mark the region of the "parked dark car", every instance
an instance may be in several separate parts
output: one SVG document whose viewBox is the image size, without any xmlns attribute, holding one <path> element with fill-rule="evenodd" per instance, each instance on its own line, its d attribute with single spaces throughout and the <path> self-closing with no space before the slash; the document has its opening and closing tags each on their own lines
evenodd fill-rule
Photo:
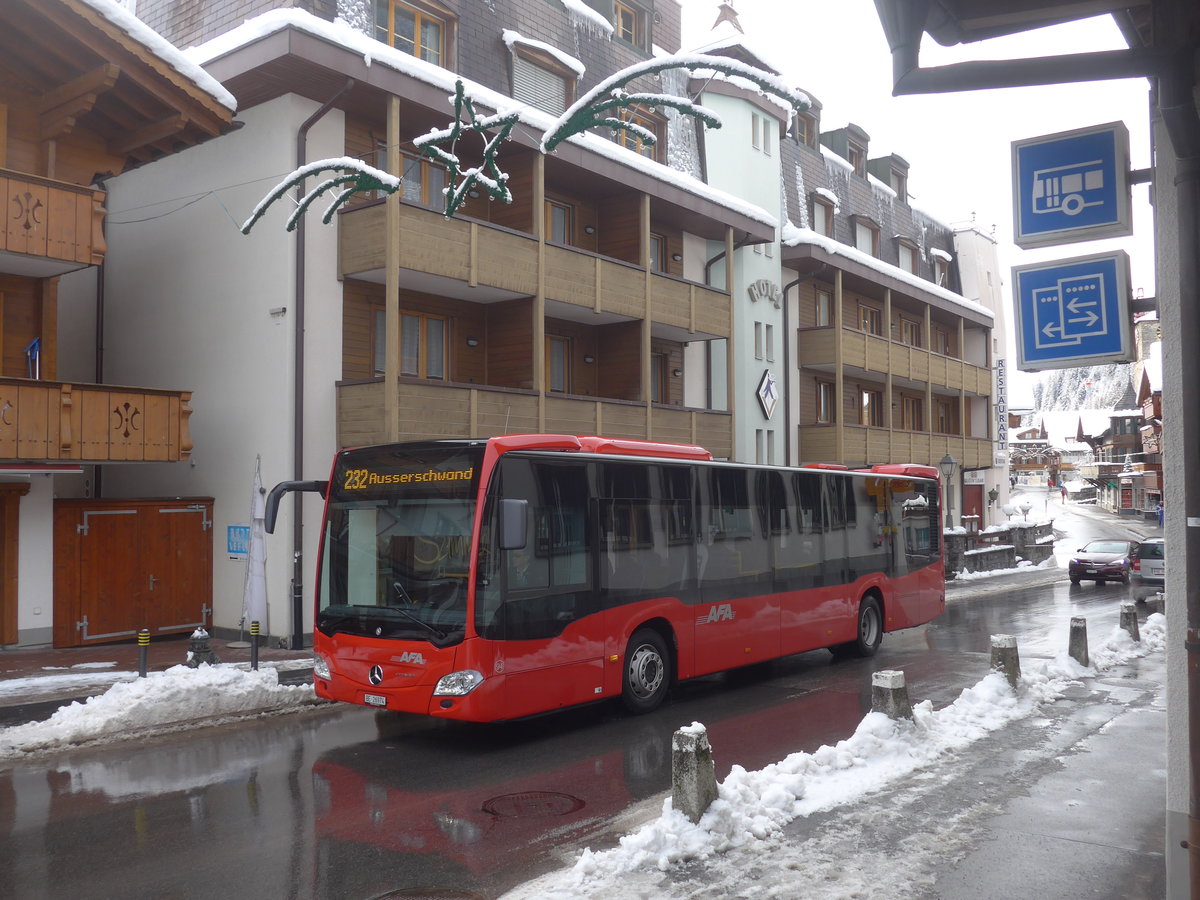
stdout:
<svg viewBox="0 0 1200 900">
<path fill-rule="evenodd" d="M 1140 543 L 1131 563 L 1132 592 L 1135 600 L 1142 600 L 1164 590 L 1166 557 L 1165 552 L 1165 542 L 1163 538 L 1148 538 Z"/>
<path fill-rule="evenodd" d="M 1070 561 L 1068 570 L 1071 583 L 1077 585 L 1083 580 L 1093 580 L 1099 583 L 1106 581 L 1117 581 L 1127 584 L 1131 582 L 1131 561 L 1135 555 L 1139 546 L 1139 542 L 1127 540 L 1106 540 L 1091 541 L 1077 551 Z"/>
</svg>

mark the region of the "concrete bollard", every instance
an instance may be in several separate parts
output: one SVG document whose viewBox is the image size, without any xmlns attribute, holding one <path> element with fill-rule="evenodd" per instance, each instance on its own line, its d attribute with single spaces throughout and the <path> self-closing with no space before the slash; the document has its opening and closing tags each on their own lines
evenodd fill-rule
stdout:
<svg viewBox="0 0 1200 900">
<path fill-rule="evenodd" d="M 257 671 L 259 667 L 259 643 L 260 623 L 256 620 L 251 622 L 250 631 L 251 636 L 250 645 L 251 669 Z"/>
<path fill-rule="evenodd" d="M 991 635 L 991 668 L 1004 674 L 1012 688 L 1016 691 L 1021 674 L 1018 649 L 1015 636 L 1009 635 Z"/>
<path fill-rule="evenodd" d="M 907 690 L 905 677 L 902 671 L 885 670 L 872 673 L 872 711 L 883 713 L 893 719 L 913 719 L 912 709 Z"/>
<path fill-rule="evenodd" d="M 1070 621 L 1069 655 L 1082 666 L 1088 667 L 1090 663 L 1088 644 L 1086 617 L 1072 617 Z"/>
<path fill-rule="evenodd" d="M 681 812 L 693 823 L 697 823 L 709 806 L 717 797 L 717 787 L 711 749 L 704 726 L 698 723 L 678 730 L 673 734 L 672 749 L 672 798 L 673 808 Z"/>
<path fill-rule="evenodd" d="M 209 644 L 209 634 L 202 626 L 194 631 L 189 640 L 189 647 L 186 665 L 192 668 L 197 668 L 203 663 L 214 665 L 218 664 L 219 660 Z"/>
<path fill-rule="evenodd" d="M 1123 630 L 1127 631 L 1133 641 L 1140 642 L 1140 632 L 1137 614 L 1136 605 L 1131 602 L 1126 602 L 1121 604 L 1120 617 L 1120 626 Z"/>
</svg>

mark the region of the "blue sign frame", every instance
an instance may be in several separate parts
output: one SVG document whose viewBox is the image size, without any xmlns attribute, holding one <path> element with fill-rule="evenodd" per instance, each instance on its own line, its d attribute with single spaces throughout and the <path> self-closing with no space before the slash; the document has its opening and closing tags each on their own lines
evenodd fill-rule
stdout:
<svg viewBox="0 0 1200 900">
<path fill-rule="evenodd" d="M 1012 142 L 1014 243 L 1023 248 L 1050 246 L 1132 234 L 1129 171 L 1128 129 L 1120 122 Z"/>
<path fill-rule="evenodd" d="M 1012 274 L 1014 304 L 1017 327 L 1019 369 L 1028 371 L 1132 361 L 1135 356 L 1129 307 L 1129 256 L 1124 250 L 1084 257 L 1013 267 Z"/>
</svg>

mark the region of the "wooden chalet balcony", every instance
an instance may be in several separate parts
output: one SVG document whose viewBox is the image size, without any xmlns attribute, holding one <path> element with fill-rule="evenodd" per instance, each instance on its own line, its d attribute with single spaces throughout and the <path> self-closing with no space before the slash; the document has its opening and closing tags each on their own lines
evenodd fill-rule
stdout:
<svg viewBox="0 0 1200 900">
<path fill-rule="evenodd" d="M 179 461 L 189 458 L 192 447 L 189 426 L 191 392 L 66 383 L 15 378 L 0 378 L 0 460 L 51 463 L 74 462 L 85 464 L 124 461 Z"/>
<path fill-rule="evenodd" d="M 988 439 L 852 425 L 843 426 L 844 453 L 840 461 L 838 455 L 838 425 L 816 425 L 799 427 L 800 463 L 833 462 L 847 461 L 851 464 L 869 463 L 909 463 L 934 465 L 949 452 L 963 469 L 992 466 L 992 441 Z"/>
<path fill-rule="evenodd" d="M 0 207 L 5 210 L 4 224 L 0 231 L 0 250 L 64 264 L 22 274 L 53 275 L 102 262 L 106 249 L 102 231 L 105 193 L 101 191 L 0 169 Z M 0 272 L 9 268 L 0 260 Z"/>
<path fill-rule="evenodd" d="M 992 392 L 992 374 L 989 368 L 855 330 L 841 329 L 842 364 L 848 367 L 882 373 L 890 372 L 894 377 L 924 382 L 981 396 L 990 396 Z M 835 361 L 835 330 L 827 328 L 801 330 L 798 337 L 798 366 L 834 365 Z"/>
<path fill-rule="evenodd" d="M 546 244 L 543 271 L 546 297 L 600 313 L 611 313 L 637 319 L 646 318 L 646 292 L 650 294 L 650 320 L 721 337 L 731 335 L 729 294 L 676 277 L 648 272 L 641 267 L 579 249 Z M 526 296 L 537 294 L 539 270 L 538 243 L 533 236 L 471 220 L 447 219 L 440 213 L 405 204 L 401 206 L 400 267 L 462 281 L 474 286 L 484 285 Z M 339 270 L 344 278 L 385 269 L 385 228 L 383 203 L 372 203 L 345 211 L 339 217 Z"/>
<path fill-rule="evenodd" d="M 627 401 L 551 394 L 545 397 L 544 425 L 539 422 L 539 398 L 536 392 L 483 386 L 427 383 L 417 384 L 405 381 L 400 390 L 401 441 L 494 436 L 543 431 L 551 433 L 590 434 L 701 445 L 720 458 L 732 455 L 731 416 L 725 412 L 653 405 Z M 341 383 L 337 388 L 338 447 L 386 442 L 383 380 Z"/>
</svg>

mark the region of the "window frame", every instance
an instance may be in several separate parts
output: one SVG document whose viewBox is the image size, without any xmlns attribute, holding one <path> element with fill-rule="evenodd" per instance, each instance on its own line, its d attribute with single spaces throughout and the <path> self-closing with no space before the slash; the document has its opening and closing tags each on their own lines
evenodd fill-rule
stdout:
<svg viewBox="0 0 1200 900">
<path fill-rule="evenodd" d="M 868 427 L 883 427 L 884 422 L 883 411 L 883 394 L 881 390 L 873 388 L 859 387 L 859 424 Z"/>
<path fill-rule="evenodd" d="M 815 192 L 812 196 L 811 209 L 811 217 L 814 231 L 818 234 L 828 237 L 833 237 L 835 209 L 834 204 Z M 817 228 L 816 213 L 819 206 L 824 214 L 824 230 Z"/>
<path fill-rule="evenodd" d="M 412 309 L 399 310 L 400 346 L 399 375 L 404 376 L 446 382 L 450 380 L 450 367 L 449 350 L 452 321 L 450 317 Z M 405 318 L 418 318 L 417 357 L 416 371 L 405 371 L 404 344 Z M 442 375 L 429 375 L 429 324 L 432 320 L 441 323 L 442 332 L 440 345 Z"/>
<path fill-rule="evenodd" d="M 647 51 L 649 47 L 649 17 L 645 9 L 638 5 L 627 0 L 613 0 L 613 23 L 614 29 L 613 36 L 621 41 L 642 51 Z M 628 14 L 632 27 L 632 37 L 627 36 L 622 18 L 623 13 Z"/>
<path fill-rule="evenodd" d="M 573 339 L 569 336 L 547 333 L 544 337 L 545 369 L 545 389 L 547 393 L 559 393 L 568 394 L 572 393 L 572 375 Z M 554 387 L 552 372 L 552 351 L 554 347 L 562 347 L 563 380 L 561 387 Z"/>
<path fill-rule="evenodd" d="M 575 235 L 575 228 L 576 210 L 575 205 L 562 200 L 546 197 L 544 201 L 544 242 L 563 246 L 576 246 Z M 562 211 L 566 218 L 566 241 L 554 240 L 553 216 L 554 211 Z"/>
<path fill-rule="evenodd" d="M 883 321 L 881 309 L 859 301 L 858 305 L 860 329 L 863 333 L 883 337 Z M 868 325 L 874 326 L 874 328 L 868 327 Z"/>
<path fill-rule="evenodd" d="M 923 323 L 906 317 L 901 314 L 900 318 L 901 343 L 911 347 L 918 348 L 922 348 L 922 341 Z"/>
<path fill-rule="evenodd" d="M 448 50 L 453 46 L 452 33 L 457 21 L 450 11 L 437 5 L 409 0 L 374 0 L 373 37 L 395 49 L 444 68 L 452 68 L 453 63 Z M 395 14 L 398 7 L 413 14 L 414 34 L 411 53 L 406 47 L 396 45 Z M 439 25 L 437 59 L 431 59 L 423 53 L 414 52 L 420 47 L 424 49 L 422 26 L 423 20 L 429 20 Z M 386 39 L 380 37 L 379 10 L 386 6 Z"/>
<path fill-rule="evenodd" d="M 880 226 L 872 220 L 864 216 L 855 215 L 853 219 L 853 244 L 854 248 L 875 258 L 879 258 L 880 246 Z M 869 235 L 871 247 L 869 251 L 860 246 L 860 240 L 864 231 Z"/>
<path fill-rule="evenodd" d="M 815 327 L 823 328 L 832 327 L 834 323 L 834 294 L 832 288 L 818 285 L 814 290 L 814 315 Z"/>
<path fill-rule="evenodd" d="M 897 241 L 898 267 L 903 271 L 914 275 L 919 274 L 919 268 L 920 252 L 918 247 L 913 242 L 902 238 Z M 905 266 L 905 254 L 908 253 L 908 264 Z"/>
<path fill-rule="evenodd" d="M 901 428 L 910 431 L 924 431 L 923 416 L 923 402 L 921 398 L 903 395 L 901 403 Z"/>
<path fill-rule="evenodd" d="M 536 48 L 514 43 L 511 47 L 510 76 L 511 97 L 549 114 L 560 115 L 576 101 L 577 95 L 578 76 L 576 72 L 564 65 L 549 54 L 540 51 Z M 550 108 L 554 104 L 539 104 L 534 97 L 518 96 L 517 87 L 517 62 L 538 70 L 561 81 L 563 89 L 562 109 Z"/>
<path fill-rule="evenodd" d="M 645 142 L 642 137 L 626 129 L 616 129 L 611 138 L 620 145 L 648 159 L 661 163 L 665 157 L 665 138 L 668 125 L 665 117 L 640 104 L 632 107 L 622 107 L 617 110 L 617 117 L 622 121 L 632 121 L 655 134 L 655 140 L 653 144 Z"/>
<path fill-rule="evenodd" d="M 817 380 L 816 385 L 816 423 L 821 424 L 831 424 L 836 422 L 835 391 L 835 383 Z"/>
</svg>

